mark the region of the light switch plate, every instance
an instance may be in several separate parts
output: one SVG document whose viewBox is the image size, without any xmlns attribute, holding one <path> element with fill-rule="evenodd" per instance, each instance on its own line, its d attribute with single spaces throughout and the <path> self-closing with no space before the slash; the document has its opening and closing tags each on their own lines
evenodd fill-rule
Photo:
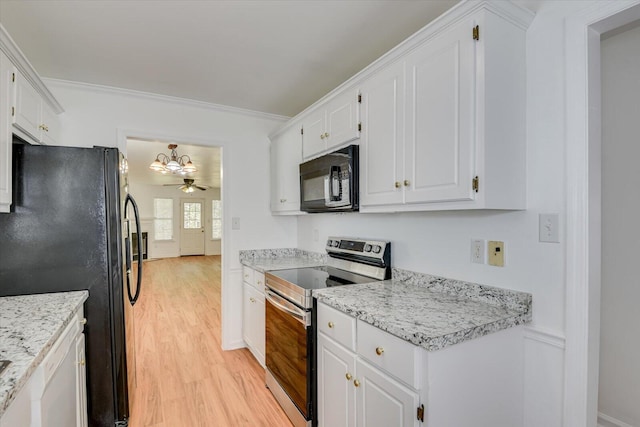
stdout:
<svg viewBox="0 0 640 427">
<path fill-rule="evenodd" d="M 504 247 L 504 242 L 500 241 L 488 241 L 488 264 L 493 266 L 504 267 L 504 258 L 505 254 Z"/>
<path fill-rule="evenodd" d="M 239 230 L 240 228 L 240 218 L 238 217 L 232 217 L 232 230 Z"/>
</svg>

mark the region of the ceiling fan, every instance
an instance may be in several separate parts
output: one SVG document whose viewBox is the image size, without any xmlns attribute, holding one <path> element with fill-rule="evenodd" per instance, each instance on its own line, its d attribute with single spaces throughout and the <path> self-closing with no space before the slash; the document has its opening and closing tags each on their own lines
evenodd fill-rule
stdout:
<svg viewBox="0 0 640 427">
<path fill-rule="evenodd" d="M 195 191 L 195 189 L 201 190 L 203 191 L 207 190 L 208 186 L 203 186 L 197 185 L 193 182 L 196 180 L 189 178 L 184 178 L 184 184 L 164 184 L 164 186 L 178 186 L 178 190 L 179 189 L 186 193 L 191 193 Z"/>
</svg>

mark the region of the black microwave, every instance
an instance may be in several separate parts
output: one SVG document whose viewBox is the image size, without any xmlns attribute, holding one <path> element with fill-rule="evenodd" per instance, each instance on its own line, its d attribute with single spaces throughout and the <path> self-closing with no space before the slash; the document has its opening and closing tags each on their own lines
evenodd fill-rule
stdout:
<svg viewBox="0 0 640 427">
<path fill-rule="evenodd" d="M 300 210 L 309 213 L 329 212 L 359 211 L 359 148 L 356 144 L 344 148 L 300 164 Z"/>
</svg>

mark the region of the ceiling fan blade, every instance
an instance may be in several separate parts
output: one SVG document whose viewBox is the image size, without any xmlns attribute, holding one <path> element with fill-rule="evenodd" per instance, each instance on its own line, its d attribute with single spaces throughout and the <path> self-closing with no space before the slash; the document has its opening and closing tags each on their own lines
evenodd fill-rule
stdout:
<svg viewBox="0 0 640 427">
<path fill-rule="evenodd" d="M 205 191 L 207 190 L 207 188 L 197 185 L 192 185 L 196 188 L 200 190 Z"/>
<path fill-rule="evenodd" d="M 188 188 L 190 187 L 187 185 L 182 185 L 177 188 L 181 190 Z"/>
<path fill-rule="evenodd" d="M 178 186 L 183 185 L 185 184 L 163 184 L 163 186 Z"/>
</svg>

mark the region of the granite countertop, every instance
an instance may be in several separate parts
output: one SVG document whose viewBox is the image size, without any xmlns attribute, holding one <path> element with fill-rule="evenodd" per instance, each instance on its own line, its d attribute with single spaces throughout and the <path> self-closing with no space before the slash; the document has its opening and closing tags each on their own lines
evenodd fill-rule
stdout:
<svg viewBox="0 0 640 427">
<path fill-rule="evenodd" d="M 388 281 L 329 288 L 313 291 L 314 297 L 324 303 L 425 349 L 429 351 L 433 351 L 531 321 L 531 298 L 530 294 L 403 271 L 394 269 L 394 277 L 402 276 Z"/>
<path fill-rule="evenodd" d="M 263 273 L 270 271 L 277 270 L 300 268 L 324 266 L 327 260 L 326 254 L 321 254 L 309 252 L 297 249 L 287 249 L 274 249 L 254 250 L 240 251 L 240 260 L 242 264 Z"/>
<path fill-rule="evenodd" d="M 88 297 L 88 291 L 74 291 L 57 293 L 6 297 L 0 297 L 0 360 L 9 360 L 13 363 L 0 375 L 0 418 L 41 362 L 69 323 L 75 313 Z"/>
</svg>

